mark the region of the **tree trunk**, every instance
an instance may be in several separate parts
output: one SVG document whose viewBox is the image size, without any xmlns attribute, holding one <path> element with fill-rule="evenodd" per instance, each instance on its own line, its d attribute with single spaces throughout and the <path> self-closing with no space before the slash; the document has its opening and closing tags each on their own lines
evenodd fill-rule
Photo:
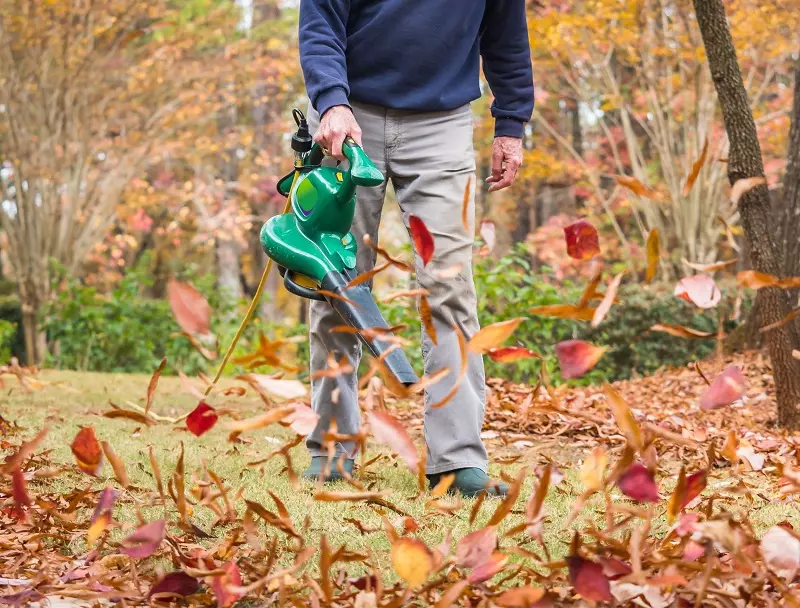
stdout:
<svg viewBox="0 0 800 608">
<path fill-rule="evenodd" d="M 694 0 L 695 12 L 704 43 L 711 73 L 719 99 L 730 144 L 728 175 L 731 184 L 745 178 L 764 177 L 764 170 L 757 132 L 727 21 L 722 0 Z M 783 266 L 779 250 L 774 238 L 774 227 L 770 225 L 770 205 L 767 185 L 762 185 L 748 191 L 741 197 L 738 207 L 745 235 L 756 271 L 778 276 L 782 274 Z M 791 428 L 800 428 L 800 362 L 792 357 L 792 333 L 790 327 L 783 327 L 769 332 L 769 350 L 776 388 L 779 425 Z M 785 292 L 775 288 L 760 289 L 758 295 L 762 326 L 782 320 L 790 310 Z"/>
</svg>

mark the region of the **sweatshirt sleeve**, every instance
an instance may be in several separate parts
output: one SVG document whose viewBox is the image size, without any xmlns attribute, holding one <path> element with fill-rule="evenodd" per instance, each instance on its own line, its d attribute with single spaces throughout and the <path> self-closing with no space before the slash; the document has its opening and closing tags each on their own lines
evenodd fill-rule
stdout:
<svg viewBox="0 0 800 608">
<path fill-rule="evenodd" d="M 525 0 L 491 0 L 487 2 L 482 25 L 480 46 L 485 76 L 495 98 L 490 111 L 495 118 L 495 136 L 508 136 L 521 138 L 524 132 L 524 123 L 530 120 L 534 105 L 534 89 L 526 15 Z"/>
<path fill-rule="evenodd" d="M 337 105 L 348 105 L 349 88 L 347 79 L 345 51 L 347 39 L 346 26 L 350 8 L 350 0 L 301 0 L 299 18 L 299 40 L 300 60 L 308 94 L 314 108 L 322 115 L 331 107 Z"/>
</svg>

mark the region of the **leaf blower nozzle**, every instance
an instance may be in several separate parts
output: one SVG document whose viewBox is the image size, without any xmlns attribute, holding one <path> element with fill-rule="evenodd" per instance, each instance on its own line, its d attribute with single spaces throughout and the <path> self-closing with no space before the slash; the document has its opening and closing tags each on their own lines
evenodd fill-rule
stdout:
<svg viewBox="0 0 800 608">
<path fill-rule="evenodd" d="M 261 243 L 266 254 L 277 263 L 288 291 L 301 297 L 329 302 L 346 324 L 356 329 L 361 340 L 374 356 L 382 358 L 386 367 L 400 383 L 408 385 L 417 382 L 417 377 L 402 350 L 394 344 L 389 328 L 366 284 L 347 287 L 356 277 L 356 240 L 350 232 L 356 206 L 356 186 L 373 187 L 384 183 L 384 177 L 360 146 L 350 137 L 343 144 L 343 152 L 348 162 L 347 169 L 321 165 L 325 152 L 318 144 L 314 144 L 304 114 L 295 108 L 293 114 L 297 127 L 291 146 L 295 154 L 295 169 L 278 181 L 277 191 L 288 198 L 289 212 L 272 217 L 261 228 Z"/>
</svg>

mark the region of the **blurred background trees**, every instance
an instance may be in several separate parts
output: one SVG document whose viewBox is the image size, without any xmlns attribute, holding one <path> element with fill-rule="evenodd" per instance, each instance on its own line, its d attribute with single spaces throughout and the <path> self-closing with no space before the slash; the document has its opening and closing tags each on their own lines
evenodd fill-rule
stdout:
<svg viewBox="0 0 800 608">
<path fill-rule="evenodd" d="M 241 314 L 242 301 L 252 295 L 265 262 L 257 237 L 261 223 L 283 207 L 273 185 L 292 164 L 286 137 L 292 126 L 289 109 L 307 106 L 296 50 L 297 3 L 274 0 L 115 0 L 102 2 L 4 0 L 0 14 L 0 177 L 4 194 L 0 216 L 0 319 L 19 325 L 17 337 L 5 340 L 17 355 L 66 367 L 106 369 L 112 350 L 118 369 L 148 369 L 170 348 L 172 364 L 201 369 L 214 363 L 198 356 L 170 320 L 165 297 L 169 277 L 193 281 L 214 303 L 216 332 L 222 343 Z M 531 0 L 528 5 L 537 108 L 525 137 L 526 163 L 513 189 L 489 196 L 478 190 L 479 213 L 486 220 L 480 241 L 495 241 L 479 255 L 478 287 L 485 322 L 543 304 L 577 300 L 590 269 L 566 256 L 562 227 L 581 216 L 600 227 L 607 270 L 643 274 L 646 235 L 658 228 L 663 250 L 657 282 L 645 293 L 639 288 L 595 331 L 568 320 L 531 321 L 522 340 L 545 353 L 559 336 L 593 338 L 613 346 L 603 377 L 628 376 L 709 353 L 714 341 L 648 340 L 649 308 L 713 332 L 721 319 L 690 310 L 670 293 L 675 279 L 693 271 L 685 262 L 701 264 L 738 259 L 735 268 L 751 267 L 736 208 L 730 199 L 727 160 L 730 147 L 691 0 Z M 800 7 L 795 0 L 729 0 L 725 7 L 762 149 L 775 233 L 787 274 L 800 274 L 800 126 L 798 94 Z M 283 339 L 303 334 L 304 306 L 281 290 L 274 276 L 251 334 Z M 484 97 L 474 104 L 479 184 L 488 173 L 492 126 L 488 86 Z M 722 285 L 735 303 L 723 316 L 730 332 L 745 319 L 753 297 L 733 285 Z M 382 231 L 383 244 L 398 253 L 409 247 L 397 214 L 389 213 Z M 394 321 L 415 324 L 414 302 L 399 299 L 386 305 Z M 404 287 L 406 276 L 380 275 L 379 294 Z M 153 319 L 163 311 L 164 340 L 153 335 L 136 317 Z M 290 341 L 284 347 L 302 360 L 304 345 Z M 120 346 L 136 334 L 144 347 Z M 519 379 L 536 374 L 522 365 Z M 695 181 L 688 178 L 702 157 Z"/>
</svg>

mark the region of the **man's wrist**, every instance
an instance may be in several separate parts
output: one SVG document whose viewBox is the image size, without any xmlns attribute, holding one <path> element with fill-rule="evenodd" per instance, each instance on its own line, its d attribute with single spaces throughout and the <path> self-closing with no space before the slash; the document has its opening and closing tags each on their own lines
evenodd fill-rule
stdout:
<svg viewBox="0 0 800 608">
<path fill-rule="evenodd" d="M 524 122 L 518 120 L 513 118 L 503 117 L 498 117 L 495 121 L 495 137 L 511 137 L 521 139 L 524 134 Z"/>
<path fill-rule="evenodd" d="M 347 96 L 347 91 L 341 87 L 333 87 L 323 92 L 317 97 L 315 110 L 316 109 L 320 116 L 322 116 L 331 108 L 335 106 L 350 106 Z"/>
</svg>

